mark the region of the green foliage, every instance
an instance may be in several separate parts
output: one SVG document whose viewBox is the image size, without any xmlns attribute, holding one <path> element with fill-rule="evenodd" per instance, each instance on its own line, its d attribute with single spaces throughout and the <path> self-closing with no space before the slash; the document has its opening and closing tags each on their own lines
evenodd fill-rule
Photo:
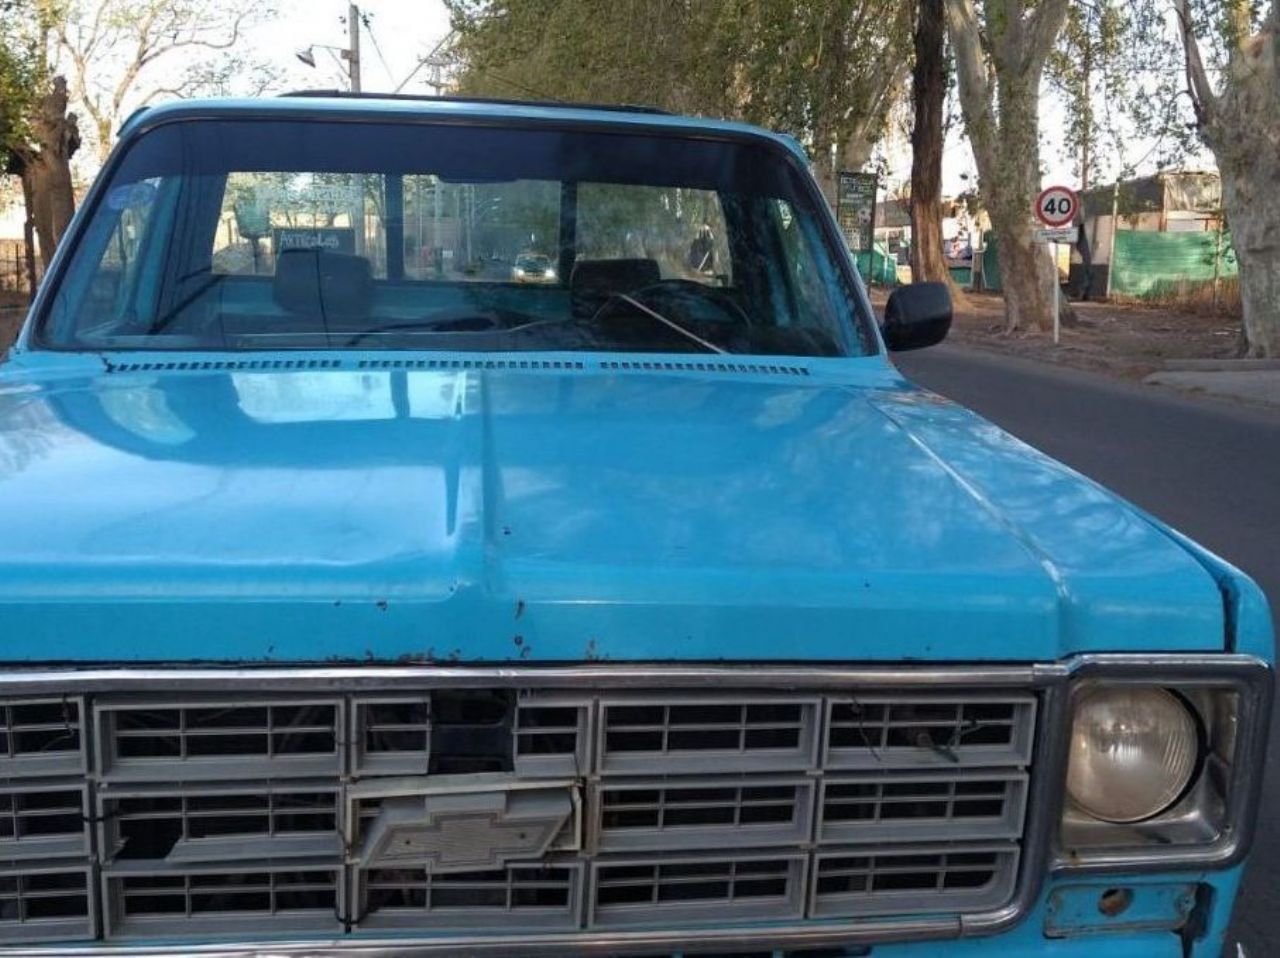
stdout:
<svg viewBox="0 0 1280 958">
<path fill-rule="evenodd" d="M 62 4 L 57 0 L 0 0 L 0 173 L 8 167 L 10 154 L 29 139 L 31 116 L 39 95 L 44 91 L 49 80 L 48 48 L 52 32 L 63 14 Z"/>
<path fill-rule="evenodd" d="M 463 92 L 486 95 L 654 105 L 680 112 L 737 118 L 786 130 L 810 145 L 842 143 L 855 134 L 878 133 L 889 103 L 886 94 L 909 61 L 913 5 L 895 0 L 815 0 L 805 3 L 751 0 L 446 0 L 459 38 L 457 49 L 465 65 L 459 81 Z"/>
<path fill-rule="evenodd" d="M 1144 168 L 1167 169 L 1183 163 L 1198 150 L 1193 112 L 1187 94 L 1183 45 L 1168 0 L 1077 0 L 1071 6 L 1065 27 L 1047 64 L 1047 75 L 1065 101 L 1068 125 L 1064 145 L 1066 153 L 1078 161 L 1085 149 L 1090 156 L 1091 183 L 1131 177 Z M 1236 38 L 1255 31 L 1267 7 L 1258 0 L 1191 0 L 1192 26 L 1204 42 L 1209 71 L 1218 75 L 1225 69 Z"/>
<path fill-rule="evenodd" d="M 27 120 L 37 86 L 39 72 L 37 53 L 22 26 L 24 19 L 33 15 L 30 3 L 26 0 L 0 0 L 0 170 L 6 165 L 8 154 L 25 137 Z"/>
</svg>

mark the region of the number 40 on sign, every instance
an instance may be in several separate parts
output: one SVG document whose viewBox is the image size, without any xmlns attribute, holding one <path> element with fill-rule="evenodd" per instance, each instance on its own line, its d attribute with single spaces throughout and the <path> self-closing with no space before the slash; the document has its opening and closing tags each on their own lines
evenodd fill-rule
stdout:
<svg viewBox="0 0 1280 958">
<path fill-rule="evenodd" d="M 1076 192 L 1065 186 L 1051 186 L 1040 192 L 1035 204 L 1035 215 L 1046 227 L 1055 228 L 1065 227 L 1073 221 L 1079 207 L 1079 199 Z"/>
</svg>

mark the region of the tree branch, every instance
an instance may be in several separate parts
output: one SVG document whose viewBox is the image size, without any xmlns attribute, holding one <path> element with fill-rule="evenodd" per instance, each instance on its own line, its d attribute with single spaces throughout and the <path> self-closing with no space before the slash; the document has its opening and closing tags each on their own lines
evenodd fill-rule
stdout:
<svg viewBox="0 0 1280 958">
<path fill-rule="evenodd" d="M 1027 77 L 1038 76 L 1043 68 L 1044 61 L 1053 47 L 1066 19 L 1070 0 L 1045 0 L 1031 12 L 1024 35 L 1024 46 L 1021 56 L 1021 72 Z"/>
<path fill-rule="evenodd" d="M 1174 7 L 1178 19 L 1184 47 L 1186 71 L 1194 110 L 1199 124 L 1202 128 L 1213 119 L 1217 106 L 1217 97 L 1204 65 L 1198 41 L 1193 30 L 1189 0 L 1174 0 Z"/>
<path fill-rule="evenodd" d="M 954 57 L 961 105 L 966 121 L 966 129 L 975 151 L 990 152 L 994 135 L 992 109 L 994 84 L 983 55 L 979 24 L 973 0 L 945 0 L 945 15 Z"/>
</svg>

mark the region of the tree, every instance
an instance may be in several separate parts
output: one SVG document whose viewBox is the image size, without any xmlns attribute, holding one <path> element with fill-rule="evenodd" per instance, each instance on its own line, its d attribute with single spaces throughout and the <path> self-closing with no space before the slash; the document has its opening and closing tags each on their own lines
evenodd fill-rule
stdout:
<svg viewBox="0 0 1280 958">
<path fill-rule="evenodd" d="M 34 240 L 38 238 L 41 258 L 46 267 L 74 212 L 75 201 L 69 160 L 81 144 L 76 116 L 68 113 L 67 82 L 60 76 L 51 75 L 48 50 L 59 12 L 55 4 L 41 0 L 0 0 L 0 148 L 6 173 L 20 176 L 27 216 L 24 229 L 28 254 L 28 277 L 34 286 Z"/>
<path fill-rule="evenodd" d="M 1057 282 L 1056 268 L 1042 246 L 1032 242 L 1030 218 L 1033 201 L 1040 184 L 1039 141 L 1040 83 L 1048 56 L 1067 15 L 1068 0 L 984 0 L 980 16 L 974 0 L 945 0 L 948 30 L 955 60 L 960 99 L 966 130 L 974 152 L 984 204 L 991 217 L 1005 296 L 1006 330 L 1012 332 L 1033 326 L 1050 329 L 1054 315 L 1053 284 Z"/>
<path fill-rule="evenodd" d="M 912 7 L 897 0 L 816 0 L 803 4 L 766 0 L 656 0 L 643 4 L 596 0 L 446 0 L 458 38 L 454 51 L 464 63 L 458 84 L 467 93 L 654 105 L 680 112 L 736 118 L 792 132 L 811 152 L 820 181 L 832 197 L 836 169 L 862 167 L 882 131 L 888 109 L 901 90 L 907 73 Z"/>
<path fill-rule="evenodd" d="M 271 5 L 255 0 L 70 0 L 56 38 L 68 64 L 72 94 L 89 119 L 99 160 L 104 162 L 126 112 L 162 97 L 181 97 L 210 93 L 225 93 L 234 78 L 248 78 L 249 93 L 260 93 L 274 76 L 261 66 L 229 52 L 241 41 L 245 29 L 274 15 Z"/>
<path fill-rule="evenodd" d="M 1252 357 L 1280 357 L 1280 0 L 1271 0 L 1268 9 L 1247 0 L 1221 0 L 1195 10 L 1190 0 L 1174 0 L 1185 51 L 1185 67 L 1199 135 L 1212 152 L 1221 175 L 1223 204 L 1238 262 L 1246 351 Z M 1210 67 L 1201 48 L 1202 36 L 1210 46 Z"/>
<path fill-rule="evenodd" d="M 941 281 L 953 286 L 942 248 L 942 162 L 944 142 L 944 110 L 948 81 L 945 48 L 946 27 L 943 0 L 919 0 L 914 38 L 915 57 L 912 72 L 912 92 L 914 119 L 911 136 L 912 154 L 910 210 L 912 232 L 910 249 L 912 278 L 917 281 Z"/>
</svg>

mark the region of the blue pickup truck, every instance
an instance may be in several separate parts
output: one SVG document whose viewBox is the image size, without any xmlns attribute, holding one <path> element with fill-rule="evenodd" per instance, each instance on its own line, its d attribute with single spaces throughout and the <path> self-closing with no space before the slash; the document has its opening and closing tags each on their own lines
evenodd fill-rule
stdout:
<svg viewBox="0 0 1280 958">
<path fill-rule="evenodd" d="M 1205 958 L 1219 953 L 1250 842 L 1272 693 L 1273 636 L 1264 597 L 1245 576 L 1097 485 L 897 374 L 886 353 L 940 341 L 952 319 L 946 288 L 922 283 L 893 292 L 880 323 L 796 143 L 753 127 L 626 109 L 387 97 L 295 96 L 161 105 L 135 115 L 65 238 L 0 381 L 0 955 L 747 955 Z M 521 283 L 514 272 L 537 256 L 543 274 Z"/>
</svg>

